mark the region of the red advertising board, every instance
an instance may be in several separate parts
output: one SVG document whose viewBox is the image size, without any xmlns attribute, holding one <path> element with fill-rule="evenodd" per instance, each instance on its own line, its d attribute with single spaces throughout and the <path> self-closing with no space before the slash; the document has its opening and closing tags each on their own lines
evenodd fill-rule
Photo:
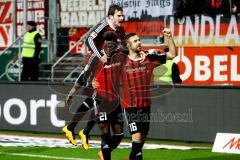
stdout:
<svg viewBox="0 0 240 160">
<path fill-rule="evenodd" d="M 178 63 L 183 81 L 184 84 L 203 85 L 235 85 L 240 86 L 240 70 L 238 66 L 240 66 L 240 47 L 187 47 L 185 48 L 179 48 L 178 50 L 179 56 L 174 59 Z"/>
<path fill-rule="evenodd" d="M 141 36 L 157 36 L 162 35 L 162 31 L 164 27 L 164 22 L 162 21 L 142 21 L 140 22 L 125 22 L 125 29 L 127 33 L 132 32 L 136 33 Z"/>
<path fill-rule="evenodd" d="M 177 47 L 178 55 L 177 57 L 173 60 L 178 64 L 180 72 L 180 76 L 183 81 L 183 84 L 192 85 L 227 85 L 240 86 L 240 47 Z M 148 49 L 152 48 L 159 49 L 163 50 L 163 47 L 150 46 L 144 47 L 144 49 Z"/>
<path fill-rule="evenodd" d="M 5 2 L 0 2 L 0 50 L 4 49 L 12 43 L 13 33 L 13 24 L 12 19 L 13 17 L 12 12 L 13 2 L 9 1 L 3 1 Z"/>
<path fill-rule="evenodd" d="M 28 0 L 27 3 L 27 21 L 35 21 L 37 24 L 37 29 L 43 37 L 44 39 L 46 35 L 46 27 L 45 10 L 46 10 L 45 6 L 46 0 Z M 20 1 L 16 3 L 16 16 L 17 20 L 16 25 L 16 32 L 17 36 L 19 36 L 23 34 L 24 32 L 23 24 L 26 19 L 24 16 L 24 3 L 22 0 L 20 3 Z"/>
<path fill-rule="evenodd" d="M 165 20 L 167 27 L 171 29 L 172 34 L 177 47 L 179 56 L 174 59 L 178 63 L 180 70 L 183 84 L 194 85 L 229 85 L 240 86 L 240 35 L 239 37 L 240 30 L 239 15 L 232 15 L 228 16 L 220 15 L 213 16 L 201 15 L 196 15 L 192 16 L 187 16 L 180 19 L 174 17 L 170 17 Z M 127 22 L 125 27 L 128 32 L 135 32 L 142 36 L 155 36 L 161 34 L 161 26 L 165 23 L 162 21 L 155 22 Z M 145 46 L 145 48 L 162 48 L 157 46 Z"/>
</svg>

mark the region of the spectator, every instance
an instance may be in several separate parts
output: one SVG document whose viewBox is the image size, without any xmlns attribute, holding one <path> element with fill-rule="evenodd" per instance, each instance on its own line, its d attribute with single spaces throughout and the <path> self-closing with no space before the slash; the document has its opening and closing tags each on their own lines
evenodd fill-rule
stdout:
<svg viewBox="0 0 240 160">
<path fill-rule="evenodd" d="M 198 14 L 202 14 L 204 13 L 204 9 L 207 4 L 209 0 L 182 0 L 180 5 L 179 6 L 176 10 L 175 16 L 180 17 L 189 15 Z"/>
<path fill-rule="evenodd" d="M 160 68 L 155 71 L 154 70 L 154 74 L 155 80 L 158 80 L 172 84 L 181 84 L 182 82 L 181 78 L 180 77 L 180 72 L 177 64 L 172 60 L 167 60 L 166 63 L 158 67 Z M 164 66 L 165 67 L 164 71 L 162 75 L 157 75 L 157 71 L 161 70 Z"/>
<path fill-rule="evenodd" d="M 154 82 L 166 82 L 172 84 L 181 84 L 182 82 L 181 78 L 180 77 L 180 73 L 178 65 L 171 59 L 170 59 L 166 61 L 166 63 L 155 68 L 153 72 L 154 78 Z M 167 51 L 170 49 L 166 48 L 164 50 L 165 52 L 169 52 Z"/>
<path fill-rule="evenodd" d="M 179 17 L 196 14 L 207 14 L 211 15 L 222 14 L 230 14 L 231 10 L 230 9 L 230 4 L 229 0 L 182 0 L 182 1 L 174 13 L 175 16 Z M 237 2 L 232 3 L 236 5 L 234 6 L 237 7 Z M 233 11 L 237 9 L 236 8 L 232 8 Z M 238 1 L 236 0 L 231 0 L 234 1 Z"/>
<path fill-rule="evenodd" d="M 205 8 L 205 13 L 208 14 L 212 15 L 221 14 L 229 14 L 231 13 L 229 0 L 210 0 L 210 2 Z"/>
<path fill-rule="evenodd" d="M 240 13 L 240 4 L 239 0 L 232 0 L 231 3 L 232 1 L 231 9 L 231 13 L 234 14 Z"/>
<path fill-rule="evenodd" d="M 24 36 L 24 38 L 22 50 L 22 59 L 23 67 L 21 75 L 21 81 L 38 81 L 39 71 L 39 67 L 40 57 L 39 59 L 41 48 L 41 36 L 37 30 L 36 29 L 37 24 L 33 21 L 28 21 L 27 24 L 27 32 Z"/>
</svg>

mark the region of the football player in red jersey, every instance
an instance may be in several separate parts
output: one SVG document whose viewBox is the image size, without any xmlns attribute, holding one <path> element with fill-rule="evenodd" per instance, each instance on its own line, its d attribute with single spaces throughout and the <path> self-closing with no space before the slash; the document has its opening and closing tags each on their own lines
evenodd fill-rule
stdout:
<svg viewBox="0 0 240 160">
<path fill-rule="evenodd" d="M 99 81 L 100 85 L 96 91 L 96 98 L 97 103 L 103 103 L 99 105 L 99 127 L 102 134 L 101 137 L 102 141 L 101 142 L 101 149 L 104 160 L 108 160 L 111 159 L 111 151 L 116 148 L 121 141 L 123 134 L 123 123 L 122 119 L 120 119 L 116 115 L 122 113 L 121 106 L 117 104 L 119 99 L 118 94 L 115 94 L 113 84 L 114 84 L 111 80 L 109 70 L 117 69 L 116 64 L 109 64 L 109 58 L 104 51 L 104 36 L 103 38 L 104 33 L 108 31 L 112 31 L 116 33 L 116 37 L 115 41 L 120 46 L 125 36 L 125 32 L 123 26 L 124 19 L 123 10 L 120 6 L 114 4 L 109 7 L 108 13 L 108 17 L 99 24 L 90 35 L 87 40 L 88 46 L 92 50 L 93 54 L 97 56 L 103 64 L 102 68 L 101 68 L 96 77 L 97 81 Z M 112 128 L 114 136 L 110 135 L 110 127 Z"/>
<path fill-rule="evenodd" d="M 123 26 L 124 18 L 123 11 L 121 7 L 114 4 L 109 7 L 108 14 L 107 18 L 97 25 L 91 33 L 87 39 L 88 46 L 92 52 L 92 57 L 89 62 L 89 66 L 96 66 L 94 67 L 90 67 L 96 75 L 96 79 L 101 82 L 97 90 L 98 101 L 95 97 L 91 103 L 97 103 L 109 101 L 107 102 L 111 102 L 106 106 L 98 107 L 102 109 L 99 113 L 100 129 L 102 133 L 102 142 L 101 146 L 102 154 L 105 160 L 111 159 L 111 151 L 116 148 L 121 141 L 123 134 L 123 121 L 118 119 L 119 116 L 113 115 L 122 113 L 121 107 L 120 105 L 114 106 L 119 100 L 118 94 L 114 94 L 113 88 L 117 87 L 112 87 L 112 83 L 110 78 L 109 69 L 116 68 L 117 64 L 109 64 L 109 59 L 108 55 L 104 52 L 104 33 L 108 31 L 112 31 L 116 33 L 116 38 L 114 38 L 115 43 L 121 45 L 122 40 L 124 39 L 125 33 Z M 74 144 L 77 144 L 74 137 L 74 129 L 78 121 L 73 116 L 74 121 L 70 122 L 71 123 L 63 128 L 69 140 L 74 142 Z M 77 80 L 76 82 L 66 99 L 69 104 L 73 95 L 77 89 L 82 85 Z M 100 66 L 95 64 L 90 64 L 94 60 L 99 59 L 102 64 L 101 68 Z M 112 126 L 114 135 L 110 137 L 110 126 Z M 105 108 L 111 108 L 112 108 L 114 114 L 109 114 L 110 110 Z M 90 72 L 88 67 L 84 72 Z M 85 135 L 83 131 L 83 134 L 79 133 L 79 135 Z M 84 78 L 85 82 L 88 78 Z M 108 105 L 113 103 L 113 106 Z M 98 70 L 97 74 L 95 70 Z M 88 105 L 92 107 L 92 104 Z M 78 80 L 81 80 L 80 77 Z"/>
<path fill-rule="evenodd" d="M 142 51 L 141 46 L 141 42 L 139 36 L 134 33 L 127 34 L 125 38 L 129 52 L 128 56 L 125 59 L 125 61 L 122 66 L 123 91 L 122 106 L 124 110 L 125 115 L 132 137 L 132 149 L 128 159 L 133 160 L 142 160 L 142 149 L 149 130 L 150 120 L 150 110 L 151 106 L 150 87 L 151 76 L 154 68 L 155 67 L 166 62 L 166 59 L 173 59 L 177 55 L 174 42 L 172 38 L 171 33 L 169 29 L 165 28 L 163 32 L 165 38 L 165 42 L 169 48 L 169 52 L 151 53 L 146 53 Z M 143 60 L 142 55 L 146 55 Z"/>
</svg>

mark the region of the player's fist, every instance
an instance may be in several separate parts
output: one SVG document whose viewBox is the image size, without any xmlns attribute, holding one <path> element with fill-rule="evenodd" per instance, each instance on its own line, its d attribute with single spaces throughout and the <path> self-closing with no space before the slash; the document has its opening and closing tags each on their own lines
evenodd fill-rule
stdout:
<svg viewBox="0 0 240 160">
<path fill-rule="evenodd" d="M 164 28 L 163 31 L 162 31 L 164 36 L 171 37 L 171 32 L 169 28 Z"/>
<path fill-rule="evenodd" d="M 72 102 L 72 96 L 69 96 L 69 94 L 66 98 L 66 104 L 69 106 Z"/>
</svg>

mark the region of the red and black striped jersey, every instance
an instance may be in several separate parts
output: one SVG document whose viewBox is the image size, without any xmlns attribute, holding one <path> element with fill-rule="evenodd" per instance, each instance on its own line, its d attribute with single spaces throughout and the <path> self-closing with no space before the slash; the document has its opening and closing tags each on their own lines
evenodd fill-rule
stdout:
<svg viewBox="0 0 240 160">
<path fill-rule="evenodd" d="M 111 77 L 115 74 L 110 74 L 112 73 L 117 69 L 119 69 L 119 63 L 109 63 L 103 65 L 102 68 L 98 68 L 99 72 L 96 74 L 96 78 L 99 83 L 100 83 L 100 87 L 96 89 L 98 95 L 103 98 L 112 101 L 117 99 L 115 98 L 119 98 L 118 94 L 119 82 L 118 83 L 119 78 Z M 124 28 L 123 27 L 119 27 L 115 29 L 111 27 L 110 23 L 108 19 L 105 19 L 95 27 L 96 28 L 92 31 L 87 39 L 88 45 L 91 50 L 93 53 L 93 55 L 95 55 L 99 58 L 103 57 L 104 52 L 102 52 L 104 45 L 104 41 L 103 34 L 108 31 L 115 31 L 119 45 L 121 44 L 124 38 L 125 34 Z M 117 70 L 116 73 L 118 72 Z"/>
<path fill-rule="evenodd" d="M 117 74 L 121 72 L 119 71 L 121 63 L 119 62 L 115 62 L 117 63 L 112 63 L 108 65 L 107 64 L 102 67 L 98 73 L 96 77 L 96 79 L 99 83 L 100 85 L 101 86 L 96 89 L 98 98 L 99 97 L 103 99 L 102 100 L 114 101 L 118 101 L 119 99 L 119 92 L 120 76 L 121 75 Z"/>
<path fill-rule="evenodd" d="M 122 65 L 122 71 L 123 91 L 124 93 L 122 99 L 121 98 L 122 103 L 122 107 L 125 108 L 135 107 L 140 108 L 151 106 L 150 86 L 151 78 L 154 67 L 155 67 L 166 62 L 166 54 L 148 54 L 144 60 L 138 59 L 132 59 L 128 56 L 126 59 L 125 65 Z"/>
<path fill-rule="evenodd" d="M 119 27 L 115 29 L 111 27 L 110 23 L 108 19 L 106 19 L 104 20 L 96 26 L 94 30 L 90 33 L 87 39 L 87 44 L 90 49 L 93 53 L 94 54 L 99 58 L 101 58 L 103 56 L 103 52 L 100 52 L 103 50 L 104 42 L 103 34 L 107 31 L 115 31 L 117 36 L 117 42 L 120 44 L 124 38 L 125 34 L 124 27 Z"/>
</svg>

